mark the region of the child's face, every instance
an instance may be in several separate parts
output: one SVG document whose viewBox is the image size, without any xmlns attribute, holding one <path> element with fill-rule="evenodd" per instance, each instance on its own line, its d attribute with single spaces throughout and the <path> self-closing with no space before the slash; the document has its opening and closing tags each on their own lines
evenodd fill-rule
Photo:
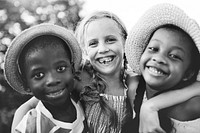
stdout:
<svg viewBox="0 0 200 133">
<path fill-rule="evenodd" d="M 34 95 L 39 99 L 49 103 L 53 105 L 60 105 L 64 103 L 69 96 L 71 91 L 73 87 L 73 79 L 72 66 L 71 66 L 69 58 L 66 52 L 63 47 L 59 46 L 54 48 L 48 46 L 46 47 L 33 52 L 26 58 L 25 71 L 27 83 L 27 85 L 31 90 L 33 94 Z"/>
<path fill-rule="evenodd" d="M 119 73 L 120 69 L 121 69 L 123 57 L 124 49 L 124 40 L 121 34 L 121 31 L 117 24 L 114 20 L 107 18 L 102 18 L 93 21 L 89 23 L 87 28 L 85 32 L 85 49 L 92 65 L 93 65 L 96 70 L 102 74 L 108 75 L 109 74 Z"/>
<path fill-rule="evenodd" d="M 191 58 L 191 52 L 190 54 L 192 42 L 184 35 L 181 32 L 169 30 L 170 29 L 161 28 L 156 31 L 152 37 L 141 58 L 140 63 L 140 68 L 143 76 L 146 82 L 149 87 L 158 91 L 161 90 L 169 89 L 169 88 L 173 87 L 183 79 L 189 66 Z"/>
</svg>

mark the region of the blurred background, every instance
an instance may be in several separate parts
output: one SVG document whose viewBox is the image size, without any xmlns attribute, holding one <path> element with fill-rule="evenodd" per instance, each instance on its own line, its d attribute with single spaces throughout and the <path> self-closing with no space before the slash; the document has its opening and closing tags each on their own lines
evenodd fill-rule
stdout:
<svg viewBox="0 0 200 133">
<path fill-rule="evenodd" d="M 10 130 L 14 112 L 19 106 L 31 97 L 27 95 L 22 95 L 12 89 L 7 83 L 3 75 L 3 66 L 5 53 L 13 38 L 25 29 L 34 25 L 45 22 L 52 23 L 65 27 L 71 30 L 74 30 L 76 26 L 78 21 L 86 15 L 96 10 L 105 10 L 110 11 L 114 13 L 120 17 L 127 27 L 129 32 L 131 28 L 141 15 L 151 6 L 158 3 L 165 2 L 172 3 L 178 6 L 183 9 L 192 17 L 197 20 L 198 24 L 200 21 L 200 10 L 198 0 L 141 0 L 0 0 L 0 133 L 10 133 Z"/>
</svg>

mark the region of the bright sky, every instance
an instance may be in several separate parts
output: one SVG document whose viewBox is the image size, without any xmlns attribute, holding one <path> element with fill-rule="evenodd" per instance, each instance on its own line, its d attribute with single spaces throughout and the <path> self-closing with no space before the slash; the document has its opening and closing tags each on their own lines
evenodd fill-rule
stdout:
<svg viewBox="0 0 200 133">
<path fill-rule="evenodd" d="M 85 3 L 83 7 L 83 11 L 82 14 L 83 16 L 97 10 L 103 10 L 110 11 L 116 14 L 125 24 L 128 30 L 129 31 L 142 14 L 148 9 L 152 6 L 156 4 L 166 2 L 171 3 L 179 7 L 185 11 L 189 16 L 193 18 L 200 24 L 200 2 L 197 2 L 200 0 L 82 0 L 86 2 Z"/>
</svg>

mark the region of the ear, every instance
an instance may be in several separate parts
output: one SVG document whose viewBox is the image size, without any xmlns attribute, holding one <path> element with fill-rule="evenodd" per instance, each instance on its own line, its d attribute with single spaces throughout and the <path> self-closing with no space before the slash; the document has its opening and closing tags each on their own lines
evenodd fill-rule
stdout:
<svg viewBox="0 0 200 133">
<path fill-rule="evenodd" d="M 183 79 L 183 81 L 186 81 L 190 79 L 194 76 L 194 71 L 192 70 L 188 70 L 185 75 Z"/>
<path fill-rule="evenodd" d="M 27 84 L 26 80 L 24 79 L 23 78 L 24 85 L 25 83 L 24 88 L 25 90 L 28 94 L 33 95 L 33 94 L 30 88 Z"/>
<path fill-rule="evenodd" d="M 26 87 L 25 90 L 29 95 L 33 95 L 33 94 L 30 88 L 28 87 Z"/>
</svg>

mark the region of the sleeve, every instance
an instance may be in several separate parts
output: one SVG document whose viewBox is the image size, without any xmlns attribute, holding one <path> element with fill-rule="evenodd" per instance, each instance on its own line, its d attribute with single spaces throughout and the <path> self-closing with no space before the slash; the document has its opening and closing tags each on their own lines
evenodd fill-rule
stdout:
<svg viewBox="0 0 200 133">
<path fill-rule="evenodd" d="M 15 132 L 18 133 L 36 133 L 36 119 L 37 113 L 35 109 L 33 109 L 27 112 L 27 113 L 20 122 L 15 129 Z"/>
</svg>

